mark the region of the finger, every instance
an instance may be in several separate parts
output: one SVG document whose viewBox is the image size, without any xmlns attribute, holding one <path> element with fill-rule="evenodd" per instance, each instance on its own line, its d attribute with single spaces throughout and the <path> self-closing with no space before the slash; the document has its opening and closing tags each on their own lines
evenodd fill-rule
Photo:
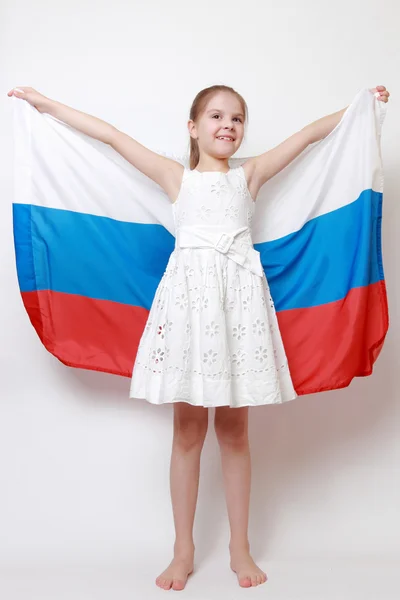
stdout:
<svg viewBox="0 0 400 600">
<path fill-rule="evenodd" d="M 390 95 L 388 91 L 386 90 L 381 92 L 380 91 L 376 91 L 374 95 L 378 101 L 388 102 L 389 95 Z"/>
</svg>

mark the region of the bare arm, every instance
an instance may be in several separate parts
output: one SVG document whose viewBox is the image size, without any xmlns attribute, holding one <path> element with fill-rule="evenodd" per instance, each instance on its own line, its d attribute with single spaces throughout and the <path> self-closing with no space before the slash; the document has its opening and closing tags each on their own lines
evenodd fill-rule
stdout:
<svg viewBox="0 0 400 600">
<path fill-rule="evenodd" d="M 272 149 L 258 156 L 248 159 L 243 166 L 245 171 L 250 193 L 254 199 L 262 185 L 288 165 L 311 144 L 324 138 L 333 130 L 340 121 L 348 106 L 338 112 L 331 114 L 311 123 L 288 138 Z"/>
<path fill-rule="evenodd" d="M 255 199 L 261 187 L 271 178 L 286 167 L 291 162 L 310 144 L 310 140 L 309 133 L 304 129 L 297 132 L 270 150 L 258 156 L 250 158 L 245 162 L 243 166 L 251 195 Z"/>
<path fill-rule="evenodd" d="M 111 146 L 135 167 L 162 187 L 173 200 L 177 196 L 182 178 L 183 168 L 178 162 L 153 152 L 129 136 L 105 121 L 55 101 L 49 101 L 48 111 L 51 115 L 80 131 Z"/>
<path fill-rule="evenodd" d="M 347 110 L 348 106 L 341 110 L 323 117 L 311 123 L 304 128 L 308 131 L 310 142 L 311 143 L 322 140 L 330 133 L 331 133 L 340 121 Z"/>
<path fill-rule="evenodd" d="M 174 201 L 178 195 L 181 184 L 183 173 L 183 166 L 178 162 L 158 154 L 148 149 L 126 134 L 113 127 L 110 136 L 108 143 L 120 154 L 138 169 L 162 187 L 170 198 Z"/>
<path fill-rule="evenodd" d="M 44 112 L 46 112 L 52 116 L 91 137 L 107 144 L 109 144 L 113 127 L 112 125 L 96 117 L 83 112 L 51 99 L 47 99 Z"/>
<path fill-rule="evenodd" d="M 89 136 L 111 146 L 135 167 L 162 187 L 171 199 L 176 200 L 182 180 L 183 166 L 178 162 L 153 152 L 126 134 L 120 131 L 109 123 L 98 118 L 46 97 L 32 88 L 26 87 L 20 87 L 8 92 L 9 96 L 14 95 L 27 101 L 42 113 L 47 113 L 61 121 Z M 22 90 L 23 94 L 15 90 Z"/>
</svg>

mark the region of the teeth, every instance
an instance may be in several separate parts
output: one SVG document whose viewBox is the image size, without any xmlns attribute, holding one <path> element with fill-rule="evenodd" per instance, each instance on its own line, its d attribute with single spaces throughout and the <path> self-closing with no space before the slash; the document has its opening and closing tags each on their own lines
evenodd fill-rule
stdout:
<svg viewBox="0 0 400 600">
<path fill-rule="evenodd" d="M 234 141 L 232 140 L 234 139 L 230 138 L 223 136 L 219 136 L 218 139 L 230 141 Z"/>
</svg>

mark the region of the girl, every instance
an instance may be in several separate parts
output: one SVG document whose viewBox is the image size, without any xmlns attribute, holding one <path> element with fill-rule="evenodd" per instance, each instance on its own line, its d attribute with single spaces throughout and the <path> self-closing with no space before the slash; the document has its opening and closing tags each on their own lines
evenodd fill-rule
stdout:
<svg viewBox="0 0 400 600">
<path fill-rule="evenodd" d="M 252 244 L 250 229 L 256 197 L 262 185 L 291 162 L 310 144 L 327 136 L 340 120 L 346 108 L 310 124 L 268 152 L 247 160 L 241 167 L 229 169 L 229 160 L 241 145 L 247 120 L 247 107 L 243 97 L 230 87 L 219 85 L 202 90 L 196 97 L 191 108 L 188 126 L 190 137 L 190 170 L 177 162 L 153 152 L 106 122 L 49 99 L 31 88 L 15 88 L 8 93 L 24 99 L 41 112 L 45 112 L 90 136 L 110 145 L 138 169 L 161 186 L 170 198 L 176 227 L 176 244 L 154 298 L 133 368 L 130 396 L 155 403 L 174 402 L 174 432 L 171 463 L 171 494 L 176 535 L 173 560 L 155 582 L 163 589 L 182 590 L 193 567 L 194 554 L 193 527 L 198 489 L 200 458 L 208 424 L 208 407 L 215 407 L 215 429 L 220 448 L 230 529 L 230 564 L 242 587 L 256 586 L 266 581 L 267 576 L 254 562 L 250 554 L 248 532 L 251 468 L 248 438 L 248 407 L 287 401 L 296 397 L 292 383 L 273 303 L 259 257 Z M 380 100 L 388 102 L 389 93 L 383 85 L 370 91 L 380 94 Z"/>
</svg>

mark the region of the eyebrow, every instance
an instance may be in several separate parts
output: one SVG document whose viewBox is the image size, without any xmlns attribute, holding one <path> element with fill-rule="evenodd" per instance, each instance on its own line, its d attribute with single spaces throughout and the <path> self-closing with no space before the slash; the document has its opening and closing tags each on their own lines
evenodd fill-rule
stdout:
<svg viewBox="0 0 400 600">
<path fill-rule="evenodd" d="M 207 113 L 214 112 L 223 112 L 222 110 L 218 109 L 211 109 L 207 111 Z M 234 117 L 235 116 L 242 116 L 244 119 L 244 114 L 242 113 L 235 113 Z"/>
</svg>

